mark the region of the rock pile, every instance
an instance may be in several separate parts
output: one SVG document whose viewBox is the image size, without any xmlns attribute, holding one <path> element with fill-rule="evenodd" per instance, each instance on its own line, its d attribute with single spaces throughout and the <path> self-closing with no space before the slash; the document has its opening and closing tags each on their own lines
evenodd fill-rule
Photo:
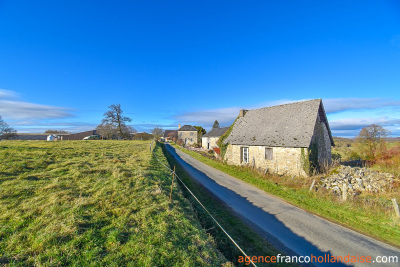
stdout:
<svg viewBox="0 0 400 267">
<path fill-rule="evenodd" d="M 399 184 L 396 180 L 394 175 L 387 173 L 381 173 L 365 168 L 357 168 L 345 166 L 340 166 L 340 168 L 333 174 L 327 177 L 321 179 L 320 183 L 320 187 L 324 187 L 333 191 L 341 195 L 345 184 L 347 187 L 347 195 L 354 195 L 359 194 L 363 192 L 376 193 L 386 192 L 391 190 Z"/>
</svg>

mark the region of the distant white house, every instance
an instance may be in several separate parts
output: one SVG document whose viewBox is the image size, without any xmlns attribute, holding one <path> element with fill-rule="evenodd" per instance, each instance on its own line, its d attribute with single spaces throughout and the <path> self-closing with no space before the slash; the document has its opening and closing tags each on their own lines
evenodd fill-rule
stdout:
<svg viewBox="0 0 400 267">
<path fill-rule="evenodd" d="M 205 149 L 211 150 L 212 149 L 218 147 L 218 143 L 217 145 L 218 139 L 230 128 L 228 127 L 225 127 L 221 128 L 214 128 L 210 131 L 202 136 L 202 147 Z"/>
</svg>

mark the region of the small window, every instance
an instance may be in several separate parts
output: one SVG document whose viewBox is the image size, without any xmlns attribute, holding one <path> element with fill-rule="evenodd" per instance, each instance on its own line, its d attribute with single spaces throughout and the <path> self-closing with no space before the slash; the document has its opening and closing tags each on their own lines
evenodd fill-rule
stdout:
<svg viewBox="0 0 400 267">
<path fill-rule="evenodd" d="M 273 148 L 265 148 L 265 159 L 268 160 L 273 160 Z"/>
<path fill-rule="evenodd" d="M 181 138 L 182 136 L 182 131 L 180 134 Z"/>
<path fill-rule="evenodd" d="M 249 148 L 247 147 L 242 147 L 242 163 L 248 163 L 249 161 Z"/>
<path fill-rule="evenodd" d="M 194 133 L 192 132 L 191 131 L 190 136 L 193 136 Z"/>
</svg>

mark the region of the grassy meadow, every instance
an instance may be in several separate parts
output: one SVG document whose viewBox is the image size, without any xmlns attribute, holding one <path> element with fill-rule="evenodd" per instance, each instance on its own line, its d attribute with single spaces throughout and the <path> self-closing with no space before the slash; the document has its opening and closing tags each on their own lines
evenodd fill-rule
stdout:
<svg viewBox="0 0 400 267">
<path fill-rule="evenodd" d="M 140 266 L 191 266 L 220 265 L 227 262 L 226 258 L 218 251 L 214 240 L 201 226 L 196 217 L 196 213 L 177 185 L 173 190 L 173 202 L 169 203 L 171 176 L 155 159 L 149 151 L 149 141 L 71 141 L 57 142 L 27 141 L 0 141 L 0 265 L 30 265 L 119 266 L 123 265 Z M 163 162 L 168 163 L 160 148 L 156 147 L 155 152 Z"/>
</svg>

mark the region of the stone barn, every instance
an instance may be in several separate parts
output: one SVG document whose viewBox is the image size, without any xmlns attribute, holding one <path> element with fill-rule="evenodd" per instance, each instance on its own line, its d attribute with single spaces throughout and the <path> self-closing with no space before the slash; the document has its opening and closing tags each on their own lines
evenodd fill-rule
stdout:
<svg viewBox="0 0 400 267">
<path fill-rule="evenodd" d="M 237 119 L 233 126 L 232 131 L 224 141 L 227 145 L 224 157 L 228 164 L 241 165 L 249 165 L 262 170 L 282 174 L 305 176 L 331 163 L 331 147 L 334 143 L 321 98 L 316 100 L 305 101 L 251 110 L 241 110 Z"/>
<path fill-rule="evenodd" d="M 185 145 L 192 145 L 196 143 L 197 143 L 197 129 L 194 127 L 190 125 L 184 125 L 178 129 L 178 139 L 183 141 Z"/>
<path fill-rule="evenodd" d="M 213 128 L 213 129 L 202 136 L 202 147 L 205 149 L 211 150 L 212 149 L 218 147 L 218 145 L 217 143 L 219 139 L 229 128 L 230 127 L 226 127 L 222 128 Z"/>
</svg>

